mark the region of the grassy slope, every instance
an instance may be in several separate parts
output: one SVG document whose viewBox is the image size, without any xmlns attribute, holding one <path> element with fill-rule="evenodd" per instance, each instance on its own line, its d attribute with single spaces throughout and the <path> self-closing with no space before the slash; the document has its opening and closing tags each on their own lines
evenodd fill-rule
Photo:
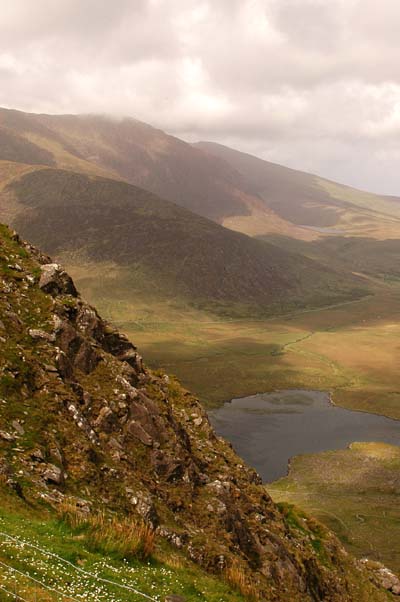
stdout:
<svg viewBox="0 0 400 602">
<path fill-rule="evenodd" d="M 240 602 L 245 599 L 222 581 L 204 573 L 199 567 L 189 561 L 179 552 L 159 543 L 155 552 L 150 560 L 142 561 L 138 558 L 125 559 L 118 553 L 107 553 L 88 544 L 81 528 L 73 528 L 45 506 L 34 508 L 20 500 L 16 495 L 11 495 L 3 485 L 0 489 L 0 532 L 34 545 L 43 550 L 54 554 L 80 568 L 101 578 L 128 585 L 162 601 L 167 594 L 183 595 L 188 602 Z M 21 545 L 0 534 L 0 561 L 33 577 L 50 587 L 54 587 L 68 596 L 82 597 L 89 602 L 99 602 L 115 600 L 127 602 L 136 602 L 143 599 L 135 594 L 106 583 L 102 583 L 96 578 L 87 577 L 62 562 L 26 545 Z M 36 601 L 34 583 L 18 576 L 18 593 L 31 602 Z M 14 585 L 13 573 L 1 565 L 0 570 L 1 585 L 13 591 Z M 45 589 L 37 586 L 36 595 L 42 600 L 53 600 Z"/>
<path fill-rule="evenodd" d="M 204 142 L 195 146 L 214 156 L 226 161 L 244 177 L 252 186 L 253 193 L 258 195 L 263 199 L 265 206 L 277 213 L 280 217 L 296 224 L 314 227 L 320 232 L 329 232 L 329 228 L 337 229 L 341 233 L 356 236 L 371 236 L 377 238 L 400 238 L 400 199 L 376 195 L 364 192 L 317 177 L 313 175 L 283 167 L 217 144 Z M 259 212 L 254 211 L 252 216 L 235 216 L 224 220 L 224 224 L 237 230 L 252 234 L 261 235 L 263 227 Z M 271 232 L 265 224 L 265 232 Z"/>
<path fill-rule="evenodd" d="M 326 268 L 313 261 L 280 248 L 228 230 L 214 223 L 126 183 L 53 169 L 40 169 L 22 177 L 7 187 L 8 198 L 3 205 L 7 211 L 16 201 L 17 215 L 10 221 L 25 237 L 53 255 L 63 255 L 67 268 L 79 257 L 79 263 L 88 263 L 88 272 L 101 273 L 103 262 L 114 262 L 114 290 L 120 290 L 119 297 L 129 300 L 146 291 L 149 295 L 167 298 L 182 298 L 196 307 L 205 307 L 213 311 L 236 315 L 270 314 L 297 307 L 317 306 L 347 299 L 354 299 L 366 292 L 361 280 Z"/>
<path fill-rule="evenodd" d="M 374 443 L 353 443 L 349 449 L 295 457 L 291 462 L 289 476 L 268 486 L 268 490 L 275 500 L 293 503 L 315 516 L 336 533 L 350 552 L 360 557 L 366 556 L 384 563 L 396 571 L 400 571 L 400 553 L 398 543 L 400 535 L 400 512 L 398 502 L 400 487 L 400 448 L 384 444 Z"/>
<path fill-rule="evenodd" d="M 249 213 L 246 203 L 253 199 L 244 186 L 240 175 L 224 162 L 208 156 L 184 142 L 146 124 L 133 119 L 113 119 L 101 116 L 79 115 L 38 115 L 0 109 L 0 124 L 43 149 L 52 153 L 59 167 L 65 167 L 86 172 L 90 169 L 100 169 L 115 177 L 119 177 L 207 217 L 218 219 L 224 215 Z"/>
</svg>

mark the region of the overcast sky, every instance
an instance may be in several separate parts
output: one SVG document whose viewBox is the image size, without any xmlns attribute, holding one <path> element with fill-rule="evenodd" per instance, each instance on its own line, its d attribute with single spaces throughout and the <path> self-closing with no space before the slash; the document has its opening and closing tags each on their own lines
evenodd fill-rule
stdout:
<svg viewBox="0 0 400 602">
<path fill-rule="evenodd" d="M 400 0 L 202 0 L 0 0 L 0 105 L 28 111 L 58 113 L 96 112 L 133 116 L 189 140 L 214 140 L 286 165 L 313 172 L 373 191 L 400 195 Z"/>
</svg>

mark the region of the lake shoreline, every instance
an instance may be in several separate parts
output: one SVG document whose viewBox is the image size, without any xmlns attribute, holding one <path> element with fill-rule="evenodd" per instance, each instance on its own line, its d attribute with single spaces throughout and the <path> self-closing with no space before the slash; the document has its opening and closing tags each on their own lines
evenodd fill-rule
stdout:
<svg viewBox="0 0 400 602">
<path fill-rule="evenodd" d="M 288 389 L 256 394 L 241 398 L 232 399 L 219 408 L 209 411 L 210 419 L 217 433 L 229 441 L 241 457 L 258 471 L 266 485 L 289 475 L 291 458 L 300 455 L 347 448 L 354 442 L 369 442 L 373 441 L 400 445 L 400 420 L 361 410 L 352 410 L 336 404 L 332 396 L 333 392 L 301 389 Z"/>
</svg>

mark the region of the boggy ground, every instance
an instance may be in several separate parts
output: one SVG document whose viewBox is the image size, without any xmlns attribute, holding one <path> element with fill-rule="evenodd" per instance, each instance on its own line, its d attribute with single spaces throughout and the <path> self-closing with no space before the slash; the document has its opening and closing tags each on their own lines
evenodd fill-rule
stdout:
<svg viewBox="0 0 400 602">
<path fill-rule="evenodd" d="M 400 551 L 398 543 L 400 536 L 400 513 L 398 499 L 400 488 L 400 447 L 379 443 L 353 443 L 349 449 L 299 456 L 291 461 L 289 475 L 268 486 L 268 490 L 275 501 L 293 503 L 315 516 L 335 532 L 349 551 L 359 557 L 368 557 L 382 562 L 396 571 L 400 572 Z"/>
</svg>

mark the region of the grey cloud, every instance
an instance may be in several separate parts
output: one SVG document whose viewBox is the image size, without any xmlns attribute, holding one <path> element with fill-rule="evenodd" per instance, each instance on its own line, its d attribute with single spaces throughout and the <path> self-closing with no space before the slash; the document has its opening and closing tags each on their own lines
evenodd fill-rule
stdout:
<svg viewBox="0 0 400 602">
<path fill-rule="evenodd" d="M 315 50 L 318 54 L 331 52 L 336 50 L 343 40 L 343 24 L 340 11 L 336 2 L 323 2 L 316 0 L 305 0 L 301 2 L 294 0 L 276 0 L 270 4 L 270 9 L 267 13 L 275 25 L 285 36 L 290 42 L 302 47 Z"/>
<path fill-rule="evenodd" d="M 55 112 L 97 112 L 133 116 L 191 140 L 208 138 L 230 144 L 269 159 L 367 188 L 400 194 L 400 179 L 395 168 L 399 158 L 396 143 L 400 130 L 400 46 L 398 42 L 399 0 L 363 0 L 145 0 L 35 0 L 4 0 L 0 23 L 0 104 L 25 110 Z"/>
</svg>

